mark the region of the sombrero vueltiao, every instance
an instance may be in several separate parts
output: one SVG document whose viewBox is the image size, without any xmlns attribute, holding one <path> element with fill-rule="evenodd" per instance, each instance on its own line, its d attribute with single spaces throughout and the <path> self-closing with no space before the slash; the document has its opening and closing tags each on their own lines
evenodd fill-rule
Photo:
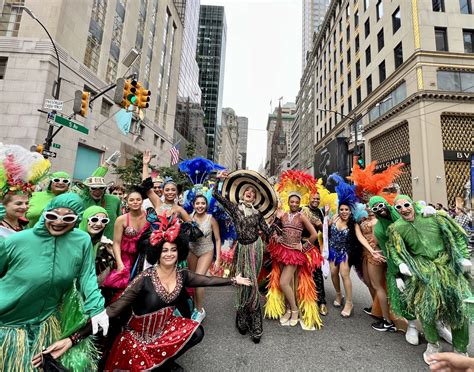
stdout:
<svg viewBox="0 0 474 372">
<path fill-rule="evenodd" d="M 276 192 L 268 180 L 257 172 L 250 170 L 238 170 L 229 174 L 225 180 L 222 187 L 222 195 L 227 199 L 233 203 L 238 204 L 241 199 L 243 199 L 243 194 L 248 186 L 253 186 L 257 191 L 256 199 L 254 203 L 254 207 L 261 212 L 266 219 L 272 216 L 278 205 Z"/>
</svg>

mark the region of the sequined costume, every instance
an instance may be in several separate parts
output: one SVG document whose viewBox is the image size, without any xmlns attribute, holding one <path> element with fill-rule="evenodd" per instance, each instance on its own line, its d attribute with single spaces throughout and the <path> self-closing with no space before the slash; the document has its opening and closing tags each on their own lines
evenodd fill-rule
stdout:
<svg viewBox="0 0 474 372">
<path fill-rule="evenodd" d="M 377 242 L 374 235 L 374 227 L 368 219 L 360 223 L 360 228 L 363 235 L 371 247 L 376 251 L 380 250 L 379 249 Z M 367 249 L 363 249 L 363 260 L 366 261 L 372 265 L 381 266 L 386 265 L 382 262 L 376 261 Z"/>
<path fill-rule="evenodd" d="M 335 263 L 333 264 L 338 265 L 342 262 L 346 262 L 348 258 L 350 245 L 349 240 L 349 228 L 347 227 L 342 230 L 338 230 L 336 223 L 333 223 L 330 228 L 329 241 L 329 261 Z"/>
<path fill-rule="evenodd" d="M 268 246 L 272 259 L 272 270 L 270 275 L 269 288 L 267 295 L 267 302 L 265 306 L 265 316 L 274 319 L 281 317 L 285 312 L 286 307 L 284 295 L 280 288 L 281 265 L 294 265 L 298 266 L 296 273 L 297 280 L 296 301 L 301 313 L 301 318 L 305 326 L 309 329 L 315 327 L 319 329 L 322 325 L 317 304 L 317 294 L 315 284 L 312 278 L 312 274 L 315 268 L 321 266 L 322 261 L 322 257 L 317 248 L 308 241 L 302 244 L 302 236 L 304 225 L 301 212 L 294 213 L 285 213 L 281 219 L 281 231 L 273 235 Z"/>
<path fill-rule="evenodd" d="M 107 312 L 110 318 L 115 318 L 131 308 L 132 314 L 124 329 L 117 337 L 107 360 L 105 370 L 110 371 L 114 370 L 135 371 L 152 369 L 161 366 L 171 359 L 177 358 L 191 347 L 200 342 L 203 336 L 203 330 L 199 323 L 188 318 L 176 317 L 173 313 L 180 302 L 180 297 L 186 294 L 186 287 L 228 286 L 232 284 L 232 280 L 228 278 L 209 277 L 193 273 L 187 270 L 177 270 L 176 275 L 176 287 L 170 292 L 166 291 L 158 276 L 156 265 L 143 272 L 132 281 L 119 299 L 107 307 Z M 78 331 L 82 338 L 90 334 L 91 328 L 90 323 Z"/>
<path fill-rule="evenodd" d="M 248 278 L 252 281 L 252 285 L 248 287 L 240 286 L 237 292 L 237 304 L 236 325 L 239 331 L 243 334 L 248 331 L 251 337 L 256 340 L 261 338 L 263 331 L 263 326 L 262 307 L 260 299 L 260 294 L 258 290 L 258 278 L 262 265 L 264 247 L 264 243 L 260 236 L 260 230 L 265 236 L 269 236 L 270 232 L 269 228 L 260 212 L 252 207 L 242 204 L 236 205 L 220 195 L 215 186 L 213 195 L 224 208 L 233 220 L 238 236 L 238 242 L 235 249 L 231 274 L 240 273 L 244 277 Z"/>
<path fill-rule="evenodd" d="M 211 225 L 212 217 L 210 214 L 207 214 L 204 221 L 200 224 L 193 218 L 197 225 L 204 235 L 195 242 L 189 242 L 190 250 L 195 256 L 199 257 L 208 252 L 213 251 L 214 247 L 212 236 L 212 223 Z"/>
</svg>

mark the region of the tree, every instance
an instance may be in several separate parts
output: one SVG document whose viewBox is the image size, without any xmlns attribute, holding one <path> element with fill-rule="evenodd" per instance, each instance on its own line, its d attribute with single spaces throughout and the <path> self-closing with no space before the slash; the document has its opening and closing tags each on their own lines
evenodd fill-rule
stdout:
<svg viewBox="0 0 474 372">
<path fill-rule="evenodd" d="M 191 142 L 187 144 L 186 149 L 186 155 L 188 159 L 190 159 L 194 157 L 196 149 L 195 143 L 193 142 Z"/>
<path fill-rule="evenodd" d="M 189 189 L 193 186 L 186 174 L 181 172 L 176 168 L 172 167 L 160 167 L 159 166 L 158 171 L 160 175 L 164 180 L 167 177 L 171 177 L 176 184 L 183 190 Z"/>
</svg>

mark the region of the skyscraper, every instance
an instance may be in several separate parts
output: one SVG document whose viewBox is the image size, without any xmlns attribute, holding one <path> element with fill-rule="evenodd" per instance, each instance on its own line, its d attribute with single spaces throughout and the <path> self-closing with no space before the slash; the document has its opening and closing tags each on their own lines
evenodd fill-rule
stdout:
<svg viewBox="0 0 474 372">
<path fill-rule="evenodd" d="M 324 19 L 327 10 L 331 0 L 302 0 L 303 6 L 303 14 L 302 27 L 302 70 L 303 72 L 306 65 L 306 56 L 307 52 L 311 50 L 312 45 L 313 33 L 317 32 Z"/>
<path fill-rule="evenodd" d="M 247 167 L 247 151 L 248 129 L 248 118 L 239 116 L 237 118 L 239 138 L 238 139 L 238 151 L 241 157 L 241 169 L 246 169 Z"/>
<path fill-rule="evenodd" d="M 225 61 L 226 41 L 226 24 L 224 7 L 220 6 L 201 5 L 200 10 L 197 52 L 196 58 L 199 66 L 199 82 L 202 92 L 202 105 L 205 114 L 204 125 L 207 134 L 208 158 L 212 160 L 216 160 L 216 148 L 219 143 L 219 131 L 221 123 L 222 102 L 223 90 Z"/>
</svg>

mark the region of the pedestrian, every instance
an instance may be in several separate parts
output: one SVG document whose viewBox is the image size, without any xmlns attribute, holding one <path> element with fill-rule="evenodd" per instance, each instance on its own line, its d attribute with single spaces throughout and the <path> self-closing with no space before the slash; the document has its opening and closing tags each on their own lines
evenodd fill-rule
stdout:
<svg viewBox="0 0 474 372">
<path fill-rule="evenodd" d="M 113 185 L 109 187 L 109 193 L 119 198 L 120 199 L 121 213 L 124 214 L 128 212 L 126 199 L 127 197 L 126 190 L 124 186 L 120 185 Z"/>
<path fill-rule="evenodd" d="M 175 316 L 173 311 L 180 305 L 180 297 L 186 294 L 186 287 L 228 286 L 226 285 L 251 286 L 251 281 L 238 275 L 232 278 L 207 277 L 184 269 L 177 269 L 177 263 L 187 257 L 188 249 L 186 236 L 180 232 L 180 224 L 176 218 L 170 224 L 166 223 L 152 233 L 149 242 L 158 251 L 159 259 L 157 264 L 142 272 L 127 288 L 121 297 L 107 308 L 106 312 L 111 318 L 115 318 L 132 308 L 132 315 L 127 322 L 127 326 L 116 339 L 106 363 L 105 370 L 144 370 L 167 371 L 180 369 L 175 360 L 201 341 L 204 335 L 203 329 L 199 322 L 186 318 Z M 44 354 L 50 354 L 56 359 L 78 342 L 91 333 L 91 328 L 88 324 L 77 332 L 55 343 L 34 357 L 33 365 L 38 368 Z"/>
<path fill-rule="evenodd" d="M 455 210 L 455 215 L 454 220 L 469 234 L 471 233 L 472 221 L 472 219 L 468 212 L 463 208 L 461 207 L 456 207 Z"/>
</svg>

